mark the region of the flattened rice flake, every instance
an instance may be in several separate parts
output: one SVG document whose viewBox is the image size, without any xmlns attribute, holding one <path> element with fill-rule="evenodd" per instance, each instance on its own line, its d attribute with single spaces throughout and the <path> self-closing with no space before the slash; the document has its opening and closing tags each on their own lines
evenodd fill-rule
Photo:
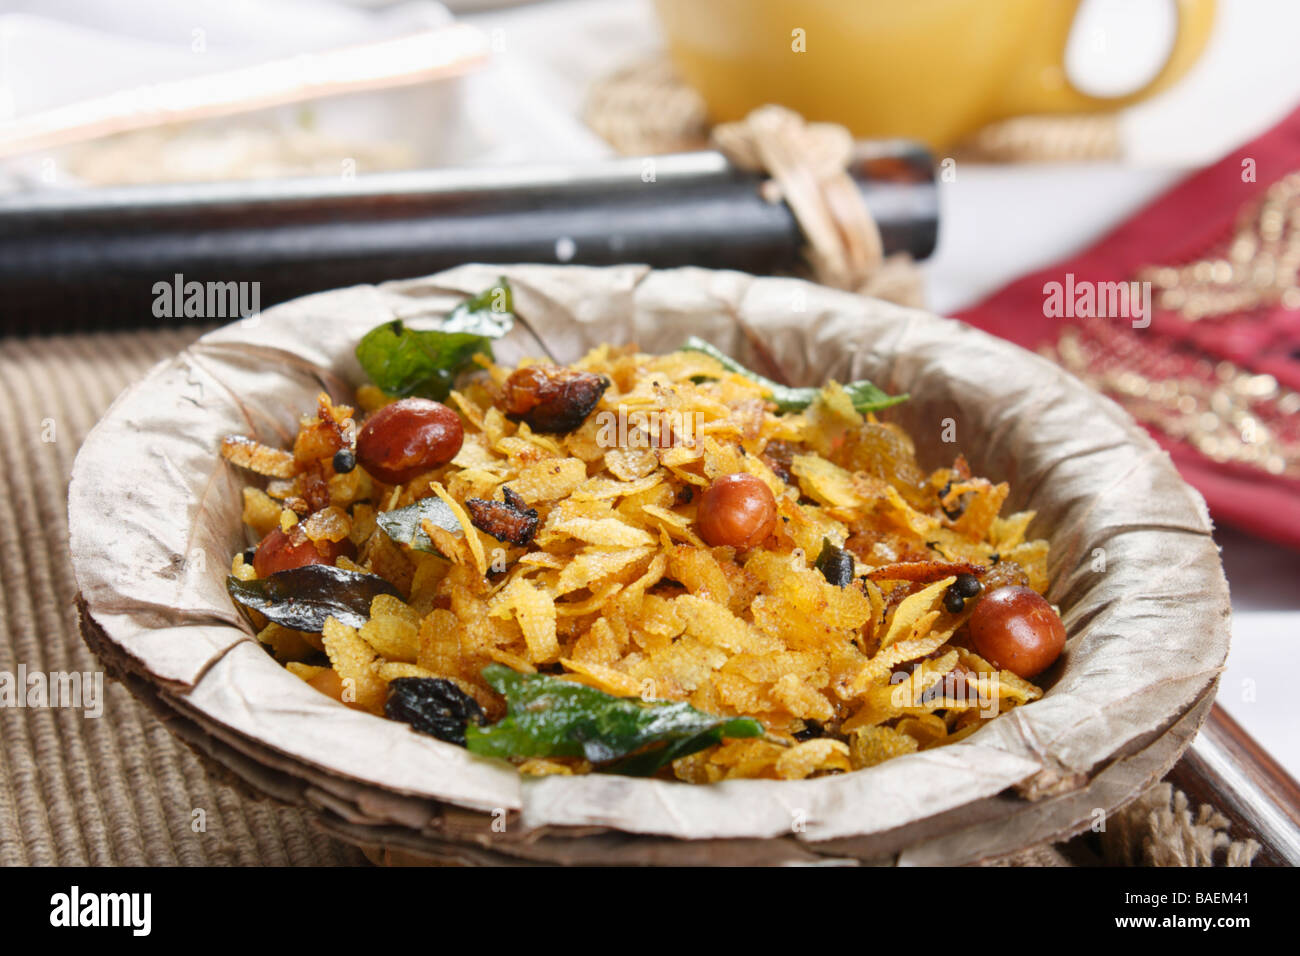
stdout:
<svg viewBox="0 0 1300 956">
<path fill-rule="evenodd" d="M 387 694 L 387 682 L 377 674 L 375 666 L 379 659 L 377 652 L 359 636 L 357 630 L 330 617 L 325 620 L 322 636 L 325 651 L 343 686 L 343 701 L 375 714 L 382 714 Z"/>
<path fill-rule="evenodd" d="M 944 606 L 957 572 L 931 583 L 866 579 L 872 569 L 890 563 L 1015 564 L 1038 592 L 1047 590 L 1047 542 L 1026 538 L 1033 512 L 999 516 L 1010 487 L 971 475 L 964 461 L 925 475 L 901 430 L 857 413 L 845 389 L 830 382 L 804 412 L 777 414 L 764 387 L 696 351 L 649 357 L 632 348 L 601 346 L 573 365 L 611 381 L 594 412 L 567 434 L 543 434 L 504 414 L 497 398 L 511 369 L 480 358 L 484 371 L 445 401 L 462 416 L 465 438 L 452 462 L 386 494 L 360 467 L 335 474 L 329 456 L 362 425 L 361 413 L 323 399 L 301 425 L 292 453 L 244 439 L 225 443 L 225 457 L 271 480 L 244 490 L 243 520 L 258 536 L 299 523 L 312 542 L 352 542 L 357 555 L 337 558 L 338 567 L 382 575 L 403 597 L 378 596 L 360 629 L 329 619 L 318 636 L 267 624 L 257 636 L 290 671 L 331 697 L 372 713 L 382 714 L 389 681 L 401 677 L 444 677 L 479 701 L 491 720 L 501 717 L 505 704 L 480 676 L 486 663 L 558 674 L 618 696 L 687 701 L 710 714 L 756 716 L 769 732 L 763 737 L 727 741 L 673 762 L 672 775 L 699 784 L 734 778 L 799 779 L 859 769 L 966 737 L 999 713 L 1042 697 L 1039 687 L 991 664 L 964 645 L 965 613 Z M 773 492 L 779 520 L 766 548 L 709 548 L 696 531 L 700 493 L 715 477 L 739 472 L 755 476 Z M 505 488 L 540 514 L 536 533 L 525 546 L 489 539 L 472 524 L 464 502 L 471 497 L 503 501 Z M 440 556 L 395 543 L 378 525 L 377 516 L 432 494 L 460 521 L 461 532 L 423 523 Z M 854 580 L 845 588 L 829 582 L 814 564 L 825 542 L 851 550 Z M 585 760 L 531 758 L 518 767 L 532 775 L 590 773 Z M 368 384 L 357 391 L 357 406 L 370 413 L 393 400 Z M 252 564 L 236 554 L 230 572 L 242 581 L 257 578 Z M 845 450 L 870 446 L 886 459 L 867 461 Z M 625 417 L 620 428 L 609 425 L 612 409 Z"/>
<path fill-rule="evenodd" d="M 915 752 L 919 749 L 919 743 L 915 738 L 894 728 L 879 726 L 866 726 L 859 728 L 852 733 L 850 740 L 850 762 L 855 770 L 874 766 L 894 757 Z"/>
<path fill-rule="evenodd" d="M 775 774 L 782 779 L 804 779 L 816 771 L 843 771 L 852 769 L 849 747 L 844 742 L 829 738 L 818 738 L 797 744 L 787 750 L 775 761 Z"/>
<path fill-rule="evenodd" d="M 524 577 L 517 577 L 493 599 L 491 614 L 498 617 L 513 615 L 521 630 L 527 647 L 528 658 L 535 664 L 548 662 L 557 658 L 559 651 L 557 636 L 555 602 L 551 595 Z"/>
</svg>

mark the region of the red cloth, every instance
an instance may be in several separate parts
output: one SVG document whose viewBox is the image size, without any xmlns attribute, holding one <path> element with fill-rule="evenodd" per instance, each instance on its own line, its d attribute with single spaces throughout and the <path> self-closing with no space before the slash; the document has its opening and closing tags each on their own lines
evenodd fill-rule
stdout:
<svg viewBox="0 0 1300 956">
<path fill-rule="evenodd" d="M 1085 327 L 1079 319 L 1044 316 L 1045 283 L 1064 283 L 1069 272 L 1076 283 L 1132 281 L 1140 268 L 1157 265 L 1179 265 L 1205 258 L 1221 250 L 1236 230 L 1241 209 L 1260 199 L 1271 184 L 1300 168 L 1300 108 L 1269 132 L 1179 184 L 1081 254 L 1017 280 L 956 317 L 1035 351 L 1054 344 L 1065 326 Z M 1225 359 L 1247 371 L 1272 374 L 1280 385 L 1300 390 L 1300 311 L 1275 306 L 1194 322 L 1154 305 L 1150 328 L 1123 333 L 1133 348 L 1151 354 L 1151 367 L 1181 374 L 1200 357 L 1214 363 Z M 1271 474 L 1249 464 L 1212 461 L 1189 443 L 1171 437 L 1148 425 L 1156 439 L 1168 450 L 1185 478 L 1205 496 L 1215 520 L 1300 549 L 1300 480 Z M 1275 424 L 1291 435 L 1300 427 L 1300 416 L 1290 415 Z M 1255 182 L 1242 181 L 1244 160 L 1254 160 Z M 1092 320 L 1124 325 L 1124 319 Z"/>
</svg>

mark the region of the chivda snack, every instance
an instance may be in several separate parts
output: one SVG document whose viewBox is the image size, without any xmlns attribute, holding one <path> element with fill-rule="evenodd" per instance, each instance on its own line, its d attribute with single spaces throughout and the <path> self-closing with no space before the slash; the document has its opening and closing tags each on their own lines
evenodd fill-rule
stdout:
<svg viewBox="0 0 1300 956">
<path fill-rule="evenodd" d="M 1030 680 L 1052 665 L 1066 641 L 1059 615 L 1045 600 L 1047 543 L 1025 538 L 1032 512 L 999 517 L 1009 486 L 972 475 L 963 458 L 930 473 L 921 471 L 909 436 L 874 413 L 900 401 L 865 381 L 794 389 L 756 375 L 698 339 L 667 355 L 643 355 L 633 346 L 600 346 L 569 367 L 540 361 L 509 368 L 493 363 L 491 342 L 512 326 L 510 292 L 504 283 L 464 303 L 434 331 L 388 321 L 363 337 L 356 354 L 373 382 L 358 389 L 355 408 L 321 396 L 287 452 L 234 436 L 221 449 L 227 460 L 267 479 L 244 489 L 244 519 L 260 542 L 234 559 L 228 588 L 276 659 L 323 694 L 535 774 L 602 772 L 672 776 L 698 784 L 736 777 L 795 779 L 860 769 L 894 757 L 961 739 L 1003 711 L 1042 696 Z"/>
</svg>

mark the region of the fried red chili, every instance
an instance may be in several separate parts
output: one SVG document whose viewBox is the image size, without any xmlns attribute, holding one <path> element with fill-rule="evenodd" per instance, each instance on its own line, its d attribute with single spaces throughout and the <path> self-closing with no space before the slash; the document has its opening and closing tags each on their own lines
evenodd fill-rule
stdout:
<svg viewBox="0 0 1300 956">
<path fill-rule="evenodd" d="M 866 576 L 873 581 L 890 581 L 901 580 L 930 583 L 955 575 L 983 575 L 986 570 L 983 566 L 962 562 L 955 563 L 932 561 L 893 563 L 874 568 Z"/>
<path fill-rule="evenodd" d="M 539 523 L 539 515 L 536 509 L 528 508 L 522 498 L 508 487 L 503 487 L 504 502 L 469 497 L 464 501 L 473 525 L 499 541 L 525 547 L 532 542 Z"/>
<path fill-rule="evenodd" d="M 578 428 L 594 408 L 611 382 L 607 378 L 592 373 L 548 366 L 530 366 L 514 371 L 502 385 L 502 407 L 509 418 L 526 422 L 535 432 L 566 433 Z"/>
</svg>

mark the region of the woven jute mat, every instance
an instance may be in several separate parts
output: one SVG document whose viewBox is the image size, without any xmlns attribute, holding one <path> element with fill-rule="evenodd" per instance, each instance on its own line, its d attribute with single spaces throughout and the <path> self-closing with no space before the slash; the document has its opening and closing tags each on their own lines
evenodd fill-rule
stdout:
<svg viewBox="0 0 1300 956">
<path fill-rule="evenodd" d="M 122 687 L 104 680 L 102 716 L 88 717 L 85 710 L 66 707 L 0 707 L 0 865 L 329 865 L 365 863 L 362 853 L 319 832 L 301 812 L 250 799 L 209 777 L 200 761 Z M 4 436 L 5 464 L 0 470 L 0 553 L 4 554 L 0 599 L 0 673 L 98 672 L 101 668 L 80 639 L 74 604 L 76 591 L 67 546 L 66 492 L 72 463 L 81 441 L 119 392 L 156 362 L 185 348 L 202 330 L 186 329 L 119 334 L 90 334 L 26 340 L 0 339 L 0 435 Z M 123 460 L 122 467 L 138 469 L 142 486 L 147 485 L 151 462 Z"/>
<path fill-rule="evenodd" d="M 121 685 L 104 680 L 101 716 L 88 716 L 85 707 L 0 706 L 0 865 L 353 865 L 367 862 L 361 851 L 322 834 L 305 813 L 256 799 L 212 772 Z M 68 335 L 33 339 L 0 339 L 0 428 L 6 459 L 0 471 L 0 553 L 4 554 L 0 599 L 0 675 L 102 672 L 80 638 L 74 605 L 76 590 L 67 547 L 66 493 L 69 474 L 79 445 L 119 392 L 159 360 L 177 353 L 202 333 L 199 329 Z M 1226 822 L 1205 807 L 1195 814 L 1182 795 L 1161 784 L 1113 821 L 1105 838 L 1031 849 L 1011 861 L 1018 864 L 1139 863 L 1162 865 L 1248 864 L 1253 851 L 1227 839 Z M 136 469 L 143 488 L 156 462 L 124 460 L 121 467 Z"/>
</svg>

